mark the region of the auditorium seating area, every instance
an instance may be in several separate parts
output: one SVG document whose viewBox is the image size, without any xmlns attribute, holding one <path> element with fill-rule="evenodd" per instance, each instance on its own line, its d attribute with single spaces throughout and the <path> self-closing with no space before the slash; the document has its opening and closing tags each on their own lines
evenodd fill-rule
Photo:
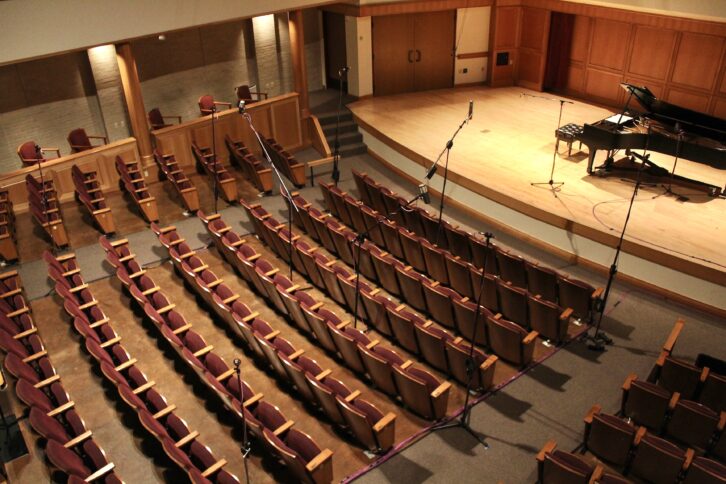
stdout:
<svg viewBox="0 0 726 484">
<path fill-rule="evenodd" d="M 106 203 L 101 187 L 100 182 L 95 171 L 82 171 L 77 165 L 73 165 L 71 169 L 71 174 L 75 189 L 75 197 L 84 207 L 93 220 L 94 223 L 103 234 L 110 235 L 116 231 L 112 214 Z"/>
<path fill-rule="evenodd" d="M 12 203 L 9 198 L 7 190 L 0 190 L 0 260 L 6 263 L 14 263 L 18 258 L 15 222 L 16 220 Z"/>
<path fill-rule="evenodd" d="M 269 138 L 261 137 L 266 151 L 272 162 L 280 172 L 284 176 L 297 187 L 303 187 L 306 183 L 305 165 L 297 160 L 289 153 L 273 138 Z"/>
<path fill-rule="evenodd" d="M 266 166 L 253 154 L 249 150 L 242 141 L 234 141 L 230 136 L 225 136 L 225 143 L 229 153 L 230 161 L 242 170 L 249 181 L 262 193 L 268 193 L 272 191 L 272 169 Z"/>
<path fill-rule="evenodd" d="M 215 190 L 218 191 L 220 197 L 229 203 L 235 203 L 238 197 L 236 182 L 234 178 L 229 172 L 210 147 L 200 147 L 197 143 L 192 142 L 191 149 L 196 161 L 196 165 L 198 173 L 206 173 L 211 180 Z"/>
<path fill-rule="evenodd" d="M 68 238 L 63 219 L 60 202 L 58 199 L 53 180 L 45 178 L 39 181 L 33 175 L 29 174 L 25 177 L 28 196 L 28 201 L 33 219 L 42 229 L 55 247 L 62 248 L 68 245 Z"/>
</svg>

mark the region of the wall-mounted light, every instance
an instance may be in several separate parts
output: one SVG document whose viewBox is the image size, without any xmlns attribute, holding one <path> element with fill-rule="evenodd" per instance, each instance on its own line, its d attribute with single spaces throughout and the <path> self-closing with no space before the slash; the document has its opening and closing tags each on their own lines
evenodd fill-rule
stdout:
<svg viewBox="0 0 726 484">
<path fill-rule="evenodd" d="M 158 35 L 158 40 L 163 41 L 167 40 L 166 39 L 166 38 L 165 34 L 162 34 Z"/>
</svg>

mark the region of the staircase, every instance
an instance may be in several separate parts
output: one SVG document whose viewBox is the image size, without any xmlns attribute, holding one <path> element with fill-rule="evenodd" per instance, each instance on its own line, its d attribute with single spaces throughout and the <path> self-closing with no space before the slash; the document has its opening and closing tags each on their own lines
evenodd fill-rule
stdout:
<svg viewBox="0 0 726 484">
<path fill-rule="evenodd" d="M 362 136 L 358 131 L 358 127 L 353 119 L 352 114 L 347 108 L 343 107 L 340 113 L 339 136 L 339 140 L 340 146 L 339 151 L 341 158 L 362 154 L 367 152 L 367 147 L 362 141 Z M 336 111 L 322 113 L 317 115 L 332 153 L 335 151 Z"/>
</svg>

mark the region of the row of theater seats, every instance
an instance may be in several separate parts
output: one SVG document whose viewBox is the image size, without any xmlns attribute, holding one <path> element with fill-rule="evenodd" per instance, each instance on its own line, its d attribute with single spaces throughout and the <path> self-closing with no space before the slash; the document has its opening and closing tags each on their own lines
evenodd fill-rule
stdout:
<svg viewBox="0 0 726 484">
<path fill-rule="evenodd" d="M 357 287 L 354 274 L 319 252 L 297 236 L 290 238 L 287 229 L 280 226 L 273 228 L 277 223 L 260 205 L 250 205 L 242 201 L 243 205 L 254 222 L 259 238 L 284 258 L 289 257 L 288 249 L 292 240 L 292 260 L 296 270 L 307 277 L 317 287 L 328 294 L 333 300 L 355 313 L 357 307 L 359 315 L 384 336 L 392 338 L 399 346 L 421 357 L 434 367 L 450 374 L 463 384 L 469 383 L 465 364 L 472 347 L 461 337 L 455 337 L 432 322 L 425 320 L 402 304 L 398 304 L 381 294 L 379 290 L 362 281 Z M 473 373 L 472 389 L 488 390 L 492 385 L 497 357 L 487 355 L 476 347 L 472 354 L 478 370 Z M 465 324 L 472 330 L 467 334 L 472 335 L 476 314 L 472 307 Z M 325 331 L 317 331 L 311 319 L 309 323 L 322 345 L 326 346 Z M 359 349 L 364 362 L 370 356 L 361 345 Z M 394 358 L 387 358 L 389 364 L 402 364 Z M 307 317 L 306 304 L 300 303 Z M 361 304 L 356 303 L 359 294 Z"/>
<path fill-rule="evenodd" d="M 209 177 L 213 178 L 216 184 L 219 195 L 228 203 L 235 203 L 238 196 L 236 182 L 235 178 L 226 168 L 210 147 L 200 147 L 194 140 L 191 145 L 191 150 L 196 161 L 197 171 L 201 174 L 206 173 Z"/>
<path fill-rule="evenodd" d="M 71 169 L 71 175 L 74 185 L 76 199 L 86 208 L 94 222 L 103 234 L 109 235 L 115 232 L 115 226 L 111 210 L 107 205 L 101 188 L 101 184 L 95 171 L 82 171 L 78 166 L 74 164 Z"/>
<path fill-rule="evenodd" d="M 199 208 L 199 201 L 197 189 L 179 166 L 173 154 L 161 154 L 158 150 L 154 150 L 154 159 L 159 168 L 160 178 L 168 180 L 178 194 L 181 199 L 185 209 L 188 212 L 196 212 Z"/>
<path fill-rule="evenodd" d="M 603 413 L 597 404 L 586 414 L 583 449 L 597 461 L 591 464 L 576 454 L 556 450 L 556 443 L 550 440 L 538 454 L 539 478 L 541 483 L 578 482 L 628 482 L 624 477 L 655 483 L 726 483 L 726 437 L 723 430 L 726 425 L 726 378 L 671 355 L 674 345 L 684 323 L 679 320 L 668 339 L 648 381 L 640 381 L 635 374 L 629 375 L 624 384 L 620 412 L 616 415 Z M 681 397 L 680 390 L 689 397 L 698 398 L 701 403 Z M 689 374 L 696 374 L 698 383 L 695 388 Z"/>
<path fill-rule="evenodd" d="M 144 218 L 148 222 L 154 222 L 158 221 L 158 211 L 155 197 L 151 196 L 138 161 L 125 162 L 120 156 L 116 156 L 115 163 L 116 170 L 120 178 L 119 183 L 120 190 L 128 193 Z"/>
<path fill-rule="evenodd" d="M 48 235 L 52 239 L 53 243 L 56 247 L 64 247 L 68 245 L 68 239 L 60 208 L 60 203 L 58 199 L 53 180 L 46 179 L 39 181 L 30 174 L 26 174 L 26 186 L 31 214 L 33 218 Z"/>
<path fill-rule="evenodd" d="M 594 302 L 600 297 L 602 290 L 526 259 L 519 255 L 501 248 L 442 220 L 440 234 L 438 220 L 422 208 L 406 206 L 407 201 L 376 182 L 365 174 L 354 171 L 354 177 L 363 203 L 328 183 L 320 185 L 329 210 L 349 226 L 354 227 L 359 231 L 381 225 L 379 229 L 371 228 L 371 237 L 381 246 L 398 257 L 408 254 L 409 263 L 420 270 L 433 270 L 429 274 L 444 283 L 448 282 L 463 295 L 471 297 L 475 288 L 470 287 L 464 278 L 452 278 L 450 274 L 463 271 L 468 264 L 479 270 L 486 268 L 486 273 L 498 276 L 519 290 L 524 290 L 545 300 L 573 310 L 575 317 L 589 319 L 592 313 Z M 396 238 L 397 224 L 403 224 L 408 230 L 406 234 Z M 446 270 L 436 269 L 444 264 L 430 265 L 437 257 L 445 260 Z M 422 246 L 418 250 L 411 245 L 416 242 Z M 394 220 L 380 220 L 390 218 Z"/>
<path fill-rule="evenodd" d="M 281 380 L 294 386 L 307 402 L 320 409 L 337 425 L 348 431 L 370 451 L 380 453 L 387 451 L 393 444 L 395 436 L 395 413 L 384 414 L 372 403 L 362 398 L 360 390 L 352 390 L 341 380 L 331 376 L 332 370 L 321 368 L 315 360 L 305 355 L 305 350 L 294 347 L 279 330 L 274 330 L 270 324 L 251 311 L 228 286 L 213 273 L 199 256 L 194 253 L 173 227 L 162 229 L 152 225 L 162 243 L 168 250 L 177 270 L 184 278 L 187 283 L 205 302 L 248 346 L 267 370 L 272 369 Z M 283 275 L 279 285 L 286 294 L 291 294 L 293 286 Z M 219 216 L 214 214 L 210 219 L 217 220 Z"/>
<path fill-rule="evenodd" d="M 234 372 L 203 338 L 175 307 L 135 259 L 125 239 L 113 242 L 101 237 L 100 241 L 107 254 L 107 259 L 116 269 L 116 274 L 130 294 L 180 357 L 198 376 L 200 380 L 215 394 L 238 421 L 249 428 L 253 436 L 262 441 L 268 450 L 285 462 L 296 478 L 308 482 L 330 482 L 332 478 L 332 452 L 328 449 L 321 449 L 309 435 L 293 427 L 294 422 L 287 419 L 278 407 L 263 399 L 263 395 L 252 391 L 248 384 L 242 381 L 242 390 Z"/>
<path fill-rule="evenodd" d="M 241 140 L 237 141 L 233 140 L 227 133 L 225 136 L 225 143 L 229 153 L 229 158 L 231 163 L 236 165 L 241 169 L 248 179 L 260 192 L 265 193 L 271 192 L 273 185 L 271 168 L 265 166 L 244 144 Z"/>
<path fill-rule="evenodd" d="M 375 386 L 395 399 L 400 398 L 402 403 L 418 414 L 429 419 L 439 419 L 445 416 L 450 386 L 449 382 L 441 382 L 432 374 L 400 356 L 396 351 L 381 344 L 379 340 L 372 340 L 364 333 L 351 325 L 349 321 L 343 321 L 332 311 L 294 284 L 266 259 L 216 216 L 206 217 L 200 214 L 204 218 L 209 232 L 222 255 L 248 283 L 257 292 L 272 303 L 272 307 L 285 316 L 300 330 L 331 354 L 340 356 L 347 366 L 362 375 L 368 377 Z M 469 346 L 450 341 L 451 361 L 459 378 L 465 379 L 465 361 Z M 496 359 L 487 362 L 480 370 L 483 379 L 491 383 Z M 479 361 L 483 364 L 484 355 L 477 354 Z"/>
<path fill-rule="evenodd" d="M 73 326 L 82 337 L 85 348 L 95 360 L 104 376 L 116 389 L 120 397 L 135 413 L 141 424 L 151 436 L 157 440 L 168 457 L 195 483 L 213 482 L 224 483 L 239 482 L 236 477 L 223 469 L 226 464 L 225 459 L 216 459 L 210 449 L 201 442 L 199 431 L 191 431 L 187 424 L 176 412 L 176 405 L 170 404 L 164 396 L 154 389 L 155 382 L 149 379 L 139 367 L 138 360 L 130 355 L 121 343 L 122 339 L 98 304 L 89 287 L 84 281 L 74 256 L 68 255 L 58 258 L 45 251 L 44 258 L 48 264 L 48 274 L 55 282 L 55 290 L 63 299 L 65 310 L 73 322 Z"/>
<path fill-rule="evenodd" d="M 16 271 L 0 274 L 0 347 L 6 354 L 4 362 L 5 369 L 16 378 L 15 392 L 17 396 L 29 409 L 28 420 L 32 428 L 46 440 L 45 453 L 51 464 L 67 476 L 70 482 L 90 482 L 94 480 L 110 483 L 122 482 L 114 471 L 114 464 L 108 461 L 103 450 L 94 442 L 92 433 L 76 410 L 74 402 L 63 387 L 61 379 L 49 357 L 33 320 L 31 311 L 23 296 L 22 284 Z"/>
<path fill-rule="evenodd" d="M 304 187 L 306 183 L 305 165 L 297 160 L 289 153 L 273 138 L 268 138 L 262 137 L 263 144 L 272 162 L 282 174 L 290 180 L 296 187 Z"/>
<path fill-rule="evenodd" d="M 316 214 L 317 220 L 325 223 L 312 223 L 320 240 L 329 239 L 332 243 L 327 249 L 340 255 L 345 250 L 349 251 L 349 259 L 353 259 L 355 266 L 360 260 L 361 273 L 378 282 L 390 293 L 398 296 L 417 310 L 428 313 L 434 320 L 476 344 L 489 346 L 497 355 L 514 364 L 525 366 L 532 361 L 538 330 L 530 330 L 533 326 L 543 331 L 547 338 L 562 338 L 566 332 L 570 313 L 556 308 L 553 312 L 545 305 L 536 305 L 534 324 L 526 328 L 505 318 L 499 313 L 491 310 L 485 305 L 479 307 L 468 298 L 463 297 L 454 290 L 446 287 L 422 275 L 373 244 L 354 244 L 355 233 L 330 218 L 322 219 Z M 252 212 L 252 219 L 260 233 L 267 233 L 273 244 L 288 245 L 286 240 L 278 243 L 277 231 L 268 220 L 262 220 Z M 303 219 L 311 207 L 297 194 L 293 202 L 302 207 L 299 212 Z M 372 325 L 385 332 L 387 327 L 364 313 L 358 305 L 361 317 L 370 321 Z M 396 339 L 409 350 L 413 350 L 404 337 L 396 334 Z M 366 283 L 361 283 L 360 295 L 375 289 Z M 410 311 L 404 311 L 407 320 L 415 322 L 418 316 Z M 345 301 L 355 312 L 356 302 Z M 338 268 L 338 272 L 349 273 L 346 269 Z M 371 270 L 362 270 L 370 262 Z M 336 298 L 334 290 L 330 297 Z M 542 302 L 534 298 L 535 303 Z M 446 332 L 440 336 L 446 338 Z M 480 324 L 476 324 L 479 317 Z M 496 284 L 490 287 L 497 288 Z"/>
<path fill-rule="evenodd" d="M 18 255 L 16 243 L 16 229 L 15 224 L 16 220 L 12 202 L 9 197 L 8 190 L 0 190 L 0 260 L 6 263 L 12 263 L 18 260 Z"/>
</svg>

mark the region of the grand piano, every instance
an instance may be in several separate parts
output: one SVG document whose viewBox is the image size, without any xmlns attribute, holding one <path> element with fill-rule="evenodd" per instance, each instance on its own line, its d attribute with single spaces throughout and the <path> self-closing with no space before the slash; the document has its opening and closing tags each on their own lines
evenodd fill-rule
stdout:
<svg viewBox="0 0 726 484">
<path fill-rule="evenodd" d="M 625 84 L 620 84 L 628 93 L 628 101 L 623 112 L 591 124 L 584 124 L 582 132 L 575 137 L 589 148 L 588 173 L 603 176 L 641 169 L 652 177 L 668 177 L 698 185 L 713 197 L 721 194 L 721 187 L 686 179 L 638 154 L 635 150 L 664 153 L 678 158 L 705 164 L 717 169 L 726 170 L 726 120 L 704 114 L 659 100 L 648 88 Z M 596 152 L 602 149 L 609 151 L 605 163 L 597 168 L 593 168 Z M 630 158 L 624 163 L 615 163 L 614 154 L 622 148 Z M 634 97 L 644 111 L 629 109 L 630 102 Z"/>
</svg>

